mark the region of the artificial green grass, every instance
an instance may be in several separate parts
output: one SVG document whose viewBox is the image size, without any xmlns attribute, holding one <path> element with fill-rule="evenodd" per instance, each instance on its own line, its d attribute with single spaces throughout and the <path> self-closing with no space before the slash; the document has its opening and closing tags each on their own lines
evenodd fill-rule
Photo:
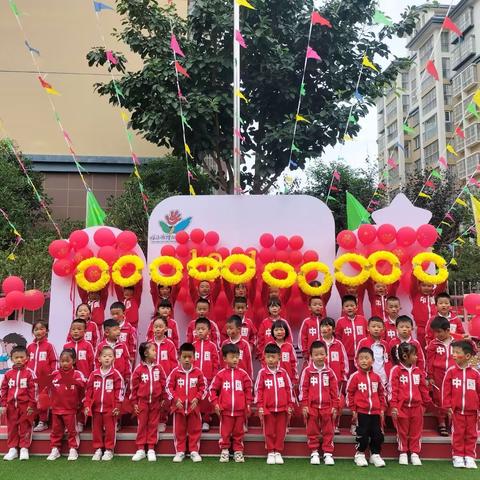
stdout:
<svg viewBox="0 0 480 480">
<path fill-rule="evenodd" d="M 2 478 L 10 480 L 78 480 L 104 480 L 143 479 L 150 478 L 170 480 L 240 480 L 311 480 L 316 477 L 325 480 L 335 479 L 352 480 L 374 479 L 391 480 L 417 479 L 422 480 L 441 476 L 442 480 L 479 479 L 479 472 L 474 470 L 454 469 L 450 461 L 424 461 L 423 467 L 401 466 L 393 460 L 387 462 L 387 467 L 380 469 L 370 466 L 366 468 L 354 467 L 352 460 L 337 460 L 335 466 L 327 467 L 323 465 L 313 466 L 309 464 L 309 459 L 285 459 L 285 465 L 266 465 L 265 459 L 247 458 L 245 464 L 219 464 L 218 458 L 205 457 L 202 463 L 194 464 L 187 458 L 182 464 L 173 464 L 171 457 L 159 457 L 156 463 L 150 463 L 145 460 L 135 463 L 131 461 L 131 457 L 116 457 L 110 462 L 92 462 L 90 457 L 82 457 L 74 462 L 67 462 L 65 457 L 53 462 L 47 462 L 45 457 L 32 457 L 28 462 L 13 461 L 1 463 L 0 470 Z"/>
</svg>

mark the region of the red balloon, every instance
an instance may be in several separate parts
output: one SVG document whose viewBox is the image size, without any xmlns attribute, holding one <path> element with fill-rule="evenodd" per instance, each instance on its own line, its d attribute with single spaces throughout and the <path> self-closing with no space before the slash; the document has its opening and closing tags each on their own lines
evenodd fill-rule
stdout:
<svg viewBox="0 0 480 480">
<path fill-rule="evenodd" d="M 480 336 L 480 315 L 475 315 L 469 322 L 469 326 L 468 330 L 470 335 L 473 337 L 479 338 Z"/>
<path fill-rule="evenodd" d="M 286 236 L 280 235 L 275 240 L 275 244 L 276 248 L 280 250 L 284 250 L 288 248 L 289 244 L 288 238 Z"/>
<path fill-rule="evenodd" d="M 205 237 L 205 235 L 202 229 L 193 229 L 190 234 L 190 237 L 193 242 L 197 244 L 201 244 L 203 241 Z"/>
<path fill-rule="evenodd" d="M 360 242 L 364 244 L 365 245 L 367 245 L 373 242 L 376 238 L 376 233 L 377 235 L 376 229 L 373 225 L 367 224 L 362 224 L 358 229 L 357 235 Z"/>
<path fill-rule="evenodd" d="M 263 248 L 271 248 L 274 244 L 274 238 L 272 234 L 270 233 L 265 233 L 261 235 L 259 240 L 260 244 Z"/>
<path fill-rule="evenodd" d="M 167 276 L 171 276 L 173 273 L 174 275 L 174 268 L 170 265 L 164 264 L 159 267 L 159 270 L 161 274 Z"/>
<path fill-rule="evenodd" d="M 274 254 L 273 250 L 268 248 L 263 248 L 265 249 L 260 250 L 259 254 L 259 258 L 262 262 L 266 264 L 272 262 L 272 261 L 274 258 Z"/>
<path fill-rule="evenodd" d="M 116 243 L 118 248 L 125 251 L 134 249 L 137 244 L 138 240 L 137 235 L 133 232 L 127 230 L 122 232 L 118 235 L 116 239 Z"/>
<path fill-rule="evenodd" d="M 234 247 L 231 251 L 231 254 L 244 254 L 244 252 L 243 248 L 236 246 L 238 247 Z"/>
<path fill-rule="evenodd" d="M 52 258 L 61 259 L 65 258 L 69 253 L 71 248 L 70 243 L 66 240 L 55 240 L 50 243 L 48 249 L 49 253 Z"/>
<path fill-rule="evenodd" d="M 230 270 L 233 272 L 240 273 L 244 273 L 246 269 L 245 270 L 245 266 L 242 263 L 238 262 L 234 263 L 233 263 Z"/>
<path fill-rule="evenodd" d="M 418 242 L 422 247 L 427 248 L 432 246 L 436 242 L 438 237 L 438 233 L 434 226 L 429 224 L 424 224 L 417 229 L 416 237 Z"/>
<path fill-rule="evenodd" d="M 161 255 L 164 256 L 175 256 L 176 248 L 171 245 L 166 245 L 162 247 L 161 251 Z M 187 255 L 188 253 L 188 248 L 184 247 L 187 249 Z"/>
<path fill-rule="evenodd" d="M 184 258 L 188 256 L 189 252 L 189 250 L 187 246 L 183 244 L 181 244 L 177 246 L 175 250 L 177 256 L 181 258 Z"/>
<path fill-rule="evenodd" d="M 6 295 L 12 291 L 21 291 L 23 292 L 25 288 L 24 282 L 20 277 L 16 276 L 9 276 L 4 279 L 2 283 L 2 290 L 5 295 Z"/>
<path fill-rule="evenodd" d="M 104 227 L 99 229 L 94 233 L 94 241 L 99 247 L 110 246 L 115 245 L 115 239 L 116 241 L 114 233 L 109 229 Z"/>
<path fill-rule="evenodd" d="M 24 305 L 26 310 L 34 311 L 40 309 L 44 305 L 45 299 L 43 292 L 35 289 L 25 291 Z"/>
<path fill-rule="evenodd" d="M 311 272 L 307 273 L 306 278 L 307 282 L 309 283 L 317 279 L 318 273 L 314 271 L 309 271 Z"/>
<path fill-rule="evenodd" d="M 76 251 L 73 257 L 73 260 L 75 264 L 77 264 L 86 259 L 90 258 L 94 256 L 93 252 L 87 247 L 83 247 Z"/>
<path fill-rule="evenodd" d="M 5 296 L 6 306 L 8 309 L 15 310 L 21 309 L 24 307 L 25 303 L 25 293 L 22 291 L 11 291 Z"/>
<path fill-rule="evenodd" d="M 417 237 L 416 232 L 413 228 L 406 226 L 408 227 L 403 227 L 398 230 L 396 236 L 398 245 L 403 247 L 407 247 L 411 245 L 415 242 Z"/>
<path fill-rule="evenodd" d="M 189 240 L 189 236 L 187 232 L 185 231 L 181 231 L 177 233 L 176 234 L 175 238 L 178 244 L 186 244 Z"/>
<path fill-rule="evenodd" d="M 134 274 L 135 270 L 136 270 L 135 266 L 131 263 L 129 263 L 121 267 L 120 271 L 122 276 L 126 278 L 127 278 Z"/>
<path fill-rule="evenodd" d="M 89 239 L 88 235 L 85 231 L 81 230 L 75 230 L 70 234 L 69 238 L 69 242 L 72 247 L 76 250 L 81 249 L 87 246 L 88 245 Z"/>
<path fill-rule="evenodd" d="M 101 276 L 101 272 L 102 273 L 100 268 L 96 266 L 91 266 L 86 269 L 84 273 L 85 278 L 90 282 L 95 282 L 99 280 Z"/>
<path fill-rule="evenodd" d="M 230 254 L 229 249 L 225 247 L 221 247 L 217 249 L 217 252 L 222 258 L 223 259 L 227 258 Z"/>
<path fill-rule="evenodd" d="M 293 250 L 295 251 L 290 252 L 289 256 L 289 260 L 290 264 L 294 265 L 298 265 L 302 262 L 303 258 L 303 257 L 302 253 L 298 250 Z"/>
<path fill-rule="evenodd" d="M 380 225 L 377 231 L 377 236 L 378 240 L 384 245 L 387 245 L 392 242 L 396 239 L 396 230 L 394 226 L 390 224 L 384 224 Z"/>
<path fill-rule="evenodd" d="M 299 250 L 303 247 L 304 243 L 304 241 L 302 237 L 297 235 L 293 235 L 295 236 L 290 237 L 289 241 L 289 245 L 292 250 Z"/>
<path fill-rule="evenodd" d="M 287 262 L 289 257 L 289 255 L 287 251 L 285 250 L 280 250 L 275 253 L 275 255 L 276 261 L 285 262 Z"/>
<path fill-rule="evenodd" d="M 249 247 L 245 250 L 245 254 L 251 257 L 252 258 L 256 258 L 258 255 L 258 250 L 254 247 Z"/>
<path fill-rule="evenodd" d="M 397 256 L 399 260 L 402 265 L 406 263 L 409 260 L 410 256 L 407 250 L 403 247 L 397 246 L 390 251 Z"/>
<path fill-rule="evenodd" d="M 59 260 L 58 260 L 54 263 L 52 268 L 54 272 L 57 276 L 64 277 L 68 276 L 73 273 L 74 267 L 74 265 L 72 261 L 68 259 L 61 259 Z"/>
<path fill-rule="evenodd" d="M 318 261 L 318 257 L 319 259 L 317 252 L 316 252 L 312 250 L 307 250 L 303 255 L 303 259 L 305 263 L 311 262 Z"/>
<path fill-rule="evenodd" d="M 351 231 L 349 230 L 344 230 L 338 233 L 336 240 L 338 245 L 346 250 L 350 250 L 354 249 L 357 243 L 357 238 L 355 234 Z"/>
<path fill-rule="evenodd" d="M 210 246 L 214 246 L 218 244 L 219 240 L 219 235 L 217 232 L 213 231 L 210 231 L 206 233 L 205 238 L 205 242 Z"/>
<path fill-rule="evenodd" d="M 471 293 L 464 296 L 463 304 L 468 313 L 472 315 L 476 315 L 480 314 L 480 294 Z"/>
<path fill-rule="evenodd" d="M 117 250 L 112 246 L 103 246 L 98 250 L 97 257 L 98 257 L 106 261 L 109 266 L 112 266 L 118 259 L 119 258 Z"/>
<path fill-rule="evenodd" d="M 10 316 L 13 312 L 13 310 L 12 310 L 7 307 L 5 298 L 0 298 L 0 318 L 6 318 Z"/>
</svg>

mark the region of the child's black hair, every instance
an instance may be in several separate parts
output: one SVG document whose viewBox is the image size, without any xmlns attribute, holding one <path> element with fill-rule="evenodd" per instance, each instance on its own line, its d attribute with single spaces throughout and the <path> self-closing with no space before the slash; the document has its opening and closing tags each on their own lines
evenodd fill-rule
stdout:
<svg viewBox="0 0 480 480">
<path fill-rule="evenodd" d="M 12 344 L 16 344 L 17 346 L 24 347 L 26 348 L 27 344 L 27 340 L 20 334 L 16 333 L 9 333 L 3 338 L 3 342 L 5 343 Z"/>
<path fill-rule="evenodd" d="M 363 353 L 368 353 L 374 360 L 374 354 L 371 348 L 367 347 L 363 347 L 359 349 L 356 354 L 356 358 L 358 359 L 359 355 Z"/>
<path fill-rule="evenodd" d="M 384 323 L 383 319 L 377 316 L 373 316 L 368 319 L 368 325 L 370 325 L 370 323 L 377 322 L 382 324 L 383 326 L 384 324 Z"/>
<path fill-rule="evenodd" d="M 108 350 L 112 352 L 114 355 L 114 350 L 111 346 L 107 345 L 104 345 L 98 353 L 97 356 L 97 358 L 101 356 L 104 351 Z"/>
<path fill-rule="evenodd" d="M 248 302 L 246 297 L 244 297 L 238 296 L 234 298 L 233 302 L 233 306 L 235 306 L 237 304 L 243 304 L 248 305 Z"/>
<path fill-rule="evenodd" d="M 154 343 L 146 341 L 148 342 L 144 342 L 140 343 L 139 348 L 139 355 L 141 360 L 144 361 L 145 361 L 145 354 L 146 350 Z"/>
<path fill-rule="evenodd" d="M 209 319 L 205 317 L 198 317 L 195 321 L 195 327 L 198 325 L 202 324 L 207 326 L 210 331 L 211 327 L 211 323 Z"/>
<path fill-rule="evenodd" d="M 38 324 L 42 325 L 46 330 L 47 332 L 49 331 L 48 324 L 45 320 L 40 319 L 35 321 L 32 324 L 32 334 L 35 328 Z"/>
<path fill-rule="evenodd" d="M 413 328 L 413 322 L 412 318 L 406 315 L 399 315 L 401 316 L 397 317 L 395 324 L 396 324 L 396 327 L 398 327 L 400 323 L 409 323 Z"/>
<path fill-rule="evenodd" d="M 274 330 L 277 328 L 283 328 L 285 331 L 285 341 L 290 335 L 290 331 L 287 323 L 283 320 L 277 320 L 272 323 L 271 330 L 271 337 L 274 338 Z"/>
<path fill-rule="evenodd" d="M 134 286 L 127 286 L 123 287 L 124 292 L 125 290 L 129 290 L 133 292 L 134 290 Z"/>
<path fill-rule="evenodd" d="M 309 286 L 316 288 L 320 287 L 322 285 L 320 281 L 316 280 L 312 280 L 314 281 L 309 282 Z M 316 298 L 320 298 L 322 297 L 318 297 Z"/>
<path fill-rule="evenodd" d="M 157 286 L 157 290 L 159 290 L 161 288 L 168 288 L 171 292 L 172 290 L 172 286 L 168 285 L 166 285 L 158 284 Z"/>
<path fill-rule="evenodd" d="M 279 346 L 275 343 L 270 343 L 265 346 L 264 353 L 267 354 L 281 354 L 281 350 Z"/>
<path fill-rule="evenodd" d="M 110 318 L 105 320 L 104 319 L 103 326 L 104 330 L 106 330 L 108 328 L 119 326 L 119 322 L 117 320 Z"/>
<path fill-rule="evenodd" d="M 179 349 L 179 355 L 183 352 L 190 352 L 195 353 L 195 348 L 193 344 L 188 342 L 186 342 L 182 344 Z"/>
<path fill-rule="evenodd" d="M 450 328 L 450 323 L 448 319 L 444 317 L 440 316 L 436 316 L 432 321 L 430 325 L 430 329 L 433 330 L 449 330 Z"/>
<path fill-rule="evenodd" d="M 394 346 L 391 351 L 391 355 L 393 360 L 395 364 L 399 364 L 403 362 L 404 358 L 415 352 L 417 354 L 417 349 L 415 345 L 407 342 L 403 342 L 398 345 Z"/>
<path fill-rule="evenodd" d="M 152 321 L 153 322 L 152 325 L 157 321 L 159 320 L 163 322 L 167 327 L 168 320 L 160 316 L 155 316 Z"/>
<path fill-rule="evenodd" d="M 196 304 L 196 306 L 200 304 L 207 304 L 210 308 L 210 303 L 208 299 L 200 298 L 196 301 L 195 306 Z"/>
<path fill-rule="evenodd" d="M 76 323 L 82 324 L 85 328 L 86 329 L 87 322 L 84 319 L 80 318 L 76 318 L 71 322 L 71 326 Z"/>
<path fill-rule="evenodd" d="M 322 297 L 318 296 L 313 296 L 309 297 L 308 303 L 310 306 L 313 300 L 318 300 L 322 301 L 322 305 L 323 305 L 323 301 Z"/>
<path fill-rule="evenodd" d="M 331 326 L 333 329 L 334 331 L 335 329 L 335 321 L 333 318 L 329 317 L 324 317 L 320 322 L 320 327 L 323 325 Z"/>
<path fill-rule="evenodd" d="M 268 300 L 267 307 L 276 306 L 281 307 L 281 300 L 277 297 L 272 297 Z"/>
<path fill-rule="evenodd" d="M 168 308 L 172 308 L 172 304 L 171 304 L 170 300 L 166 299 L 162 299 L 158 305 L 159 306 L 157 308 L 161 307 Z"/>
<path fill-rule="evenodd" d="M 16 345 L 16 346 L 12 348 L 10 355 L 10 357 L 12 357 L 14 353 L 25 353 L 23 354 L 27 355 L 27 350 L 25 346 L 20 345 Z"/>
<path fill-rule="evenodd" d="M 234 324 L 236 328 L 241 328 L 243 323 L 241 317 L 237 315 L 232 315 L 227 319 L 226 324 Z"/>
<path fill-rule="evenodd" d="M 324 348 L 325 350 L 325 352 L 327 352 L 327 348 L 325 343 L 323 341 L 319 340 L 316 340 L 311 343 L 309 351 L 311 356 L 314 349 Z"/>
<path fill-rule="evenodd" d="M 400 302 L 400 299 L 396 296 L 390 295 L 392 296 L 388 296 L 386 300 L 387 304 L 390 301 L 396 301 Z"/>
<path fill-rule="evenodd" d="M 450 295 L 446 292 L 439 292 L 435 297 L 435 304 L 437 304 L 440 299 L 448 299 L 450 302 L 451 300 L 451 299 Z"/>
<path fill-rule="evenodd" d="M 83 306 L 87 307 L 90 313 L 91 313 L 92 310 L 91 309 L 90 305 L 87 303 L 80 303 L 76 308 L 76 309 L 75 313 L 77 314 L 78 313 L 78 309 Z"/>
<path fill-rule="evenodd" d="M 357 299 L 355 296 L 351 295 L 346 295 L 342 297 L 342 305 L 343 307 L 345 303 L 349 301 L 353 302 L 356 306 L 358 304 Z"/>
<path fill-rule="evenodd" d="M 76 353 L 75 349 L 71 348 L 64 348 L 60 354 L 59 359 L 65 354 L 66 355 L 70 355 L 72 359 L 74 364 L 75 364 L 77 356 Z"/>
<path fill-rule="evenodd" d="M 124 303 L 117 301 L 118 302 L 113 302 L 110 306 L 110 311 L 113 309 L 121 309 L 124 313 L 126 309 Z"/>
<path fill-rule="evenodd" d="M 475 350 L 473 345 L 471 341 L 465 340 L 460 340 L 452 342 L 451 347 L 455 347 L 460 348 L 463 352 L 465 354 L 475 355 Z"/>
<path fill-rule="evenodd" d="M 221 351 L 222 351 L 222 355 L 224 358 L 229 354 L 240 354 L 240 352 L 239 348 L 237 344 L 228 343 L 224 345 L 223 344 Z"/>
</svg>

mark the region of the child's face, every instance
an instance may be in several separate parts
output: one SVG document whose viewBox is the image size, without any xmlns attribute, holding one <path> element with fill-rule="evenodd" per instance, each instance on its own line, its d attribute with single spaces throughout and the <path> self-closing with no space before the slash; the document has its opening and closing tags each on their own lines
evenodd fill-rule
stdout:
<svg viewBox="0 0 480 480">
<path fill-rule="evenodd" d="M 85 327 L 82 323 L 78 323 L 76 322 L 71 325 L 70 330 L 70 335 L 74 341 L 78 341 L 84 338 L 85 334 Z"/>
<path fill-rule="evenodd" d="M 77 317 L 87 321 L 90 319 L 90 309 L 85 305 L 81 305 L 77 308 L 76 315 Z"/>
<path fill-rule="evenodd" d="M 387 302 L 386 311 L 387 313 L 391 319 L 395 319 L 399 316 L 400 306 L 400 302 L 396 300 L 390 300 Z"/>
<path fill-rule="evenodd" d="M 276 340 L 284 340 L 285 338 L 286 333 L 284 327 L 276 327 L 273 331 L 273 336 L 275 339 Z"/>
<path fill-rule="evenodd" d="M 172 287 L 159 285 L 158 288 L 159 296 L 163 298 L 169 298 L 169 297 L 171 293 L 171 288 Z"/>
<path fill-rule="evenodd" d="M 46 337 L 47 334 L 47 330 L 44 325 L 40 324 L 36 324 L 34 327 L 33 332 L 33 334 L 36 340 L 41 340 Z"/>
<path fill-rule="evenodd" d="M 104 369 L 108 369 L 109 368 L 113 365 L 114 359 L 114 354 L 113 350 L 109 349 L 106 349 L 101 352 L 99 356 L 99 361 L 101 365 Z"/>
<path fill-rule="evenodd" d="M 196 306 L 196 315 L 199 317 L 208 317 L 209 310 L 209 306 L 207 303 L 199 302 Z"/>
<path fill-rule="evenodd" d="M 239 297 L 246 297 L 247 291 L 246 286 L 243 284 L 237 284 L 234 289 L 234 296 Z"/>
<path fill-rule="evenodd" d="M 72 356 L 69 354 L 65 353 L 61 355 L 60 360 L 60 368 L 63 370 L 70 370 L 73 368 L 74 362 Z"/>
<path fill-rule="evenodd" d="M 378 339 L 382 337 L 384 331 L 384 327 L 383 323 L 376 321 L 372 321 L 368 323 L 368 331 L 370 334 L 374 339 Z"/>
<path fill-rule="evenodd" d="M 324 324 L 320 326 L 320 327 L 321 336 L 328 339 L 332 337 L 333 333 L 333 328 L 332 326 L 327 324 Z"/>
<path fill-rule="evenodd" d="M 122 323 L 125 317 L 124 312 L 124 310 L 120 308 L 111 308 L 110 311 L 111 318 L 115 320 L 120 323 Z"/>
<path fill-rule="evenodd" d="M 158 313 L 160 317 L 166 318 L 170 317 L 171 311 L 171 307 L 161 306 L 158 308 Z"/>
<path fill-rule="evenodd" d="M 433 288 L 435 287 L 431 284 L 428 284 L 423 282 L 419 282 L 419 289 L 422 295 L 431 295 L 433 292 Z"/>
<path fill-rule="evenodd" d="M 196 335 L 199 340 L 206 340 L 210 334 L 210 330 L 206 324 L 202 323 L 199 324 L 195 326 Z"/>
<path fill-rule="evenodd" d="M 179 362 L 183 369 L 186 370 L 190 370 L 192 367 L 194 359 L 194 352 L 186 351 L 182 351 L 180 354 L 179 358 Z"/>
<path fill-rule="evenodd" d="M 108 340 L 112 342 L 116 342 L 120 336 L 121 332 L 121 330 L 119 326 L 114 326 L 107 328 L 105 331 L 105 336 Z"/>
<path fill-rule="evenodd" d="M 343 310 L 346 315 L 350 317 L 351 317 L 355 316 L 358 308 L 356 303 L 350 300 L 347 301 L 343 303 Z"/>
<path fill-rule="evenodd" d="M 275 304 L 268 306 L 268 309 L 271 316 L 276 317 L 279 315 L 281 308 L 279 305 Z"/>
<path fill-rule="evenodd" d="M 228 353 L 227 355 L 222 358 L 224 358 L 224 362 L 231 368 L 235 368 L 238 366 L 240 358 L 239 354 L 235 353 Z"/>
<path fill-rule="evenodd" d="M 278 298 L 280 295 L 280 288 L 272 286 L 269 286 L 269 291 L 268 289 L 269 297 L 270 298 Z"/>
<path fill-rule="evenodd" d="M 99 292 L 89 292 L 87 297 L 89 301 L 98 301 L 100 300 L 100 296 Z"/>
<path fill-rule="evenodd" d="M 206 297 L 210 294 L 211 286 L 210 288 L 210 283 L 207 281 L 201 281 L 198 286 L 198 292 L 201 297 Z"/>
<path fill-rule="evenodd" d="M 380 295 L 386 295 L 387 291 L 387 288 L 385 284 L 376 282 L 374 285 L 374 290 L 375 294 Z"/>
<path fill-rule="evenodd" d="M 449 329 L 445 330 L 439 329 L 435 329 L 437 330 L 433 330 L 433 332 L 434 338 L 440 341 L 444 341 L 450 338 L 450 331 Z"/>
<path fill-rule="evenodd" d="M 452 356 L 457 365 L 462 367 L 468 364 L 472 356 L 470 353 L 465 353 L 462 348 L 458 347 L 453 347 L 452 350 Z"/>
<path fill-rule="evenodd" d="M 276 353 L 266 353 L 265 356 L 265 362 L 268 367 L 272 369 L 276 368 L 278 364 L 280 359 L 280 355 Z"/>
<path fill-rule="evenodd" d="M 237 302 L 234 306 L 234 314 L 239 316 L 242 317 L 244 316 L 247 309 L 247 305 L 245 303 L 241 302 Z"/>
<path fill-rule="evenodd" d="M 28 362 L 28 358 L 26 353 L 24 352 L 16 352 L 11 355 L 11 359 L 14 366 L 14 367 L 19 368 L 23 367 Z"/>
<path fill-rule="evenodd" d="M 405 339 L 410 338 L 412 333 L 412 325 L 408 322 L 400 322 L 397 327 L 397 333 L 400 338 Z"/>
<path fill-rule="evenodd" d="M 123 292 L 125 300 L 126 299 L 131 299 L 133 296 L 133 289 L 129 288 L 124 288 Z"/>
<path fill-rule="evenodd" d="M 327 353 L 326 354 L 325 348 L 321 347 L 322 348 L 316 348 L 312 349 L 311 356 L 313 362 L 316 367 L 322 367 L 324 366 Z"/>
<path fill-rule="evenodd" d="M 309 308 L 311 312 L 314 316 L 322 316 L 323 314 L 323 303 L 321 299 L 312 299 L 310 302 Z"/>
<path fill-rule="evenodd" d="M 157 338 L 163 338 L 167 330 L 167 327 L 164 321 L 157 319 L 154 323 L 153 328 L 154 336 Z"/>
<path fill-rule="evenodd" d="M 408 365 L 416 365 L 418 357 L 417 352 L 415 351 L 413 351 L 407 355 L 405 359 L 405 363 Z"/>
<path fill-rule="evenodd" d="M 238 339 L 241 333 L 241 328 L 238 328 L 235 323 L 229 321 L 226 325 L 226 330 L 227 336 L 231 339 Z"/>
<path fill-rule="evenodd" d="M 436 303 L 437 309 L 439 314 L 445 316 L 449 315 L 451 305 L 450 304 L 450 300 L 447 298 L 439 298 Z"/>
<path fill-rule="evenodd" d="M 371 355 L 367 352 L 363 352 L 358 355 L 357 359 L 357 363 L 361 369 L 365 371 L 371 369 L 373 363 L 373 359 Z"/>
<path fill-rule="evenodd" d="M 156 345 L 152 343 L 153 344 L 149 344 L 144 353 L 145 357 L 145 362 L 147 363 L 151 363 L 155 361 L 156 359 Z"/>
</svg>

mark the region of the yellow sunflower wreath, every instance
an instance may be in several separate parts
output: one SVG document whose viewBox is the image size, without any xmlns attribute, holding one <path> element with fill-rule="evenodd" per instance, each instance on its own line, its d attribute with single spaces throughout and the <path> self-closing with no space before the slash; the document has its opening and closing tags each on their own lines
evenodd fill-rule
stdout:
<svg viewBox="0 0 480 480">
<path fill-rule="evenodd" d="M 265 283 L 270 286 L 280 288 L 289 288 L 295 283 L 297 276 L 296 272 L 292 266 L 284 262 L 274 262 L 266 264 L 262 276 Z M 271 273 L 276 270 L 285 272 L 288 276 L 284 279 L 280 279 L 276 278 Z"/>
<path fill-rule="evenodd" d="M 445 259 L 439 255 L 432 252 L 425 252 L 416 255 L 412 260 L 413 270 L 413 274 L 420 282 L 437 285 L 447 281 L 449 274 L 446 265 Z M 424 262 L 430 262 L 434 263 L 438 270 L 438 273 L 434 275 L 429 274 L 424 271 L 422 265 Z"/>
<path fill-rule="evenodd" d="M 216 279 L 220 276 L 221 263 L 213 258 L 209 257 L 197 257 L 190 260 L 187 265 L 188 274 L 193 278 L 200 281 L 212 281 Z M 206 271 L 200 271 L 198 267 L 203 266 L 207 267 Z"/>
<path fill-rule="evenodd" d="M 224 279 L 228 282 L 232 284 L 241 284 L 249 282 L 255 276 L 256 272 L 256 267 L 255 262 L 252 258 L 247 255 L 243 254 L 234 254 L 227 257 L 223 262 L 221 268 L 221 274 Z M 236 263 L 240 263 L 244 265 L 245 269 L 244 273 L 234 273 L 229 269 Z"/>
<path fill-rule="evenodd" d="M 370 276 L 374 282 L 381 283 L 386 285 L 390 285 L 394 283 L 400 279 L 402 272 L 400 266 L 400 262 L 397 256 L 389 251 L 378 251 L 373 253 L 368 257 L 368 261 L 371 265 Z M 392 270 L 390 274 L 384 275 L 379 272 L 376 267 L 377 263 L 382 260 L 387 262 L 391 264 Z"/>
<path fill-rule="evenodd" d="M 78 286 L 88 292 L 94 292 L 99 291 L 106 287 L 110 281 L 109 266 L 103 259 L 96 257 L 93 257 L 86 259 L 79 263 L 76 269 L 75 279 Z M 101 270 L 101 276 L 97 281 L 93 282 L 88 281 L 85 276 L 85 273 L 87 269 L 96 266 Z"/>
<path fill-rule="evenodd" d="M 112 279 L 115 284 L 124 287 L 130 287 L 135 285 L 142 280 L 142 271 L 144 267 L 144 264 L 140 257 L 136 255 L 124 255 L 117 260 L 114 264 L 112 268 Z M 135 270 L 130 276 L 126 277 L 123 276 L 121 271 L 123 267 L 130 264 L 134 264 Z"/>
<path fill-rule="evenodd" d="M 152 281 L 158 285 L 167 286 L 172 286 L 176 285 L 182 281 L 183 275 L 183 266 L 181 262 L 177 259 L 171 256 L 161 256 L 156 258 L 150 263 L 149 268 L 150 276 Z M 163 265 L 169 265 L 175 269 L 175 273 L 173 275 L 165 276 L 159 272 L 159 268 Z"/>
<path fill-rule="evenodd" d="M 361 255 L 353 253 L 346 253 L 335 259 L 333 266 L 334 266 L 334 276 L 337 281 L 347 286 L 355 287 L 363 284 L 370 278 L 370 264 L 366 258 Z M 343 273 L 342 269 L 345 263 L 349 263 L 350 262 L 359 264 L 362 269 L 356 276 L 349 276 Z"/>
<path fill-rule="evenodd" d="M 301 266 L 297 279 L 298 286 L 303 293 L 309 296 L 320 296 L 325 294 L 332 288 L 333 282 L 333 278 L 327 265 L 320 262 L 309 262 Z M 316 271 L 324 274 L 324 279 L 322 283 L 319 287 L 312 287 L 308 282 L 306 276 L 312 271 Z"/>
</svg>

